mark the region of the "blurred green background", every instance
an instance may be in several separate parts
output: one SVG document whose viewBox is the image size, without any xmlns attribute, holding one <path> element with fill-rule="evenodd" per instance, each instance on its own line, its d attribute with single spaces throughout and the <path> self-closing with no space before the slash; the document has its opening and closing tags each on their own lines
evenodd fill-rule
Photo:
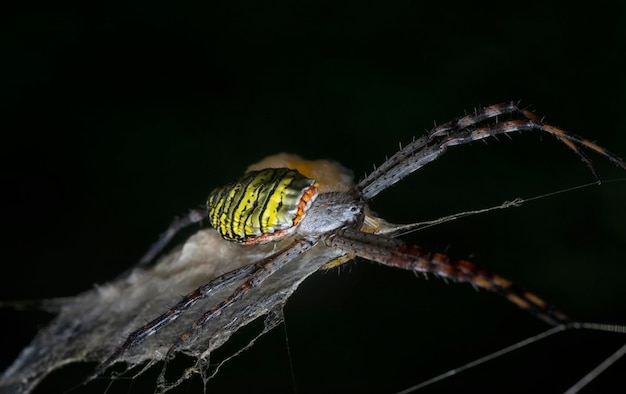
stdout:
<svg viewBox="0 0 626 394">
<path fill-rule="evenodd" d="M 73 295 L 114 278 L 135 262 L 174 216 L 202 203 L 211 189 L 240 175 L 249 163 L 284 150 L 314 159 L 331 158 L 354 170 L 358 179 L 413 137 L 478 106 L 517 98 L 555 125 L 593 141 L 626 158 L 626 9 L 620 1 L 598 1 L 591 4 L 487 1 L 287 2 L 134 2 L 68 3 L 16 5 L 0 17 L 2 29 L 0 65 L 3 135 L 0 178 L 4 208 L 0 300 L 35 299 Z M 285 310 L 291 357 L 287 354 L 284 328 L 276 329 L 243 355 L 226 365 L 207 389 L 213 392 L 273 391 L 298 392 L 395 392 L 547 328 L 544 324 L 492 294 L 358 261 L 343 270 L 317 274 L 302 285 Z M 576 319 L 626 324 L 626 231 L 626 175 L 602 157 L 591 156 L 604 180 L 620 180 L 531 202 L 521 207 L 468 218 L 412 234 L 408 241 L 474 261 L 557 304 Z M 577 157 L 549 136 L 530 133 L 451 149 L 447 155 L 378 197 L 371 205 L 381 216 L 396 222 L 420 221 L 593 182 L 593 177 Z M 484 392 L 562 391 L 624 342 L 624 338 L 578 332 L 532 347 L 424 391 L 429 393 L 477 390 Z M 47 320 L 45 314 L 2 309 L 2 370 Z M 625 386 L 617 372 L 625 368 L 623 360 L 589 392 Z M 133 381 L 130 392 L 151 392 L 150 379 Z M 196 381 L 180 391 L 202 392 Z M 128 392 L 122 382 L 109 392 Z"/>
</svg>

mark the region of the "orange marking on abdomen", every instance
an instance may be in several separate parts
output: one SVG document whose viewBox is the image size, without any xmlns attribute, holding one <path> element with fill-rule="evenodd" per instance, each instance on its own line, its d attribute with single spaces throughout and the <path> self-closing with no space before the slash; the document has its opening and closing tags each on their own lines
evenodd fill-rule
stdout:
<svg viewBox="0 0 626 394">
<path fill-rule="evenodd" d="M 304 191 L 297 206 L 297 212 L 295 217 L 293 221 L 294 226 L 298 224 L 303 218 L 306 210 L 311 200 L 317 193 L 319 184 L 315 182 Z"/>
</svg>

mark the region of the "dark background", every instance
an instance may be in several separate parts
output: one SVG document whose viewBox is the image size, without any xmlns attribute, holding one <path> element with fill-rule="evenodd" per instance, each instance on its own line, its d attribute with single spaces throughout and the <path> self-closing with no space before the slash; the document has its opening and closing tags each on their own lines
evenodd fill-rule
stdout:
<svg viewBox="0 0 626 394">
<path fill-rule="evenodd" d="M 543 2 L 459 1 L 319 2 L 132 2 L 122 4 L 28 5 L 0 15 L 3 140 L 0 173 L 3 225 L 0 300 L 36 299 L 74 295 L 113 278 L 135 262 L 174 216 L 202 203 L 211 189 L 240 175 L 247 165 L 273 153 L 286 151 L 312 158 L 333 158 L 354 170 L 358 179 L 413 136 L 478 106 L 518 98 L 553 124 L 590 139 L 625 158 L 626 10 L 618 1 L 560 5 Z M 270 391 L 297 392 L 395 392 L 548 328 L 541 322 L 494 295 L 433 279 L 426 281 L 409 274 L 361 261 L 344 269 L 315 275 L 293 296 L 285 311 L 291 358 L 287 354 L 284 328 L 277 328 L 246 353 L 225 366 L 208 388 L 212 392 Z M 622 180 L 542 199 L 518 208 L 471 217 L 413 234 L 407 239 L 430 249 L 473 260 L 554 302 L 576 319 L 625 324 L 625 174 L 601 157 L 592 156 L 602 177 Z M 498 204 L 516 197 L 530 197 L 594 181 L 579 159 L 551 137 L 530 133 L 452 149 L 447 155 L 380 196 L 372 204 L 383 217 L 396 222 L 418 221 Z M 481 390 L 485 392 L 561 392 L 620 346 L 626 337 L 573 331 L 429 388 L 426 392 Z M 41 312 L 1 310 L 3 370 L 49 318 Z M 596 382 L 589 393 L 623 387 L 624 360 Z M 130 392 L 150 391 L 149 380 L 133 382 Z M 182 386 L 182 392 L 202 392 L 197 382 Z M 129 386 L 121 383 L 109 392 L 126 392 Z M 72 371 L 56 376 L 57 380 L 71 379 Z"/>
</svg>

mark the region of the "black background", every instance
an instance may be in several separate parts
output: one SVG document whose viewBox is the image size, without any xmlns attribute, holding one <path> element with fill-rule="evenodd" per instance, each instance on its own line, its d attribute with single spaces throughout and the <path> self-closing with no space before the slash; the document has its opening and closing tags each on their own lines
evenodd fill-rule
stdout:
<svg viewBox="0 0 626 394">
<path fill-rule="evenodd" d="M 367 2 L 134 2 L 127 3 L 30 5 L 4 12 L 0 19 L 2 31 L 2 191 L 3 225 L 0 300 L 13 300 L 71 296 L 115 277 L 136 261 L 173 217 L 201 203 L 211 189 L 240 175 L 248 164 L 283 150 L 312 158 L 333 158 L 354 170 L 358 179 L 415 135 L 477 106 L 518 98 L 553 124 L 597 142 L 618 155 L 626 156 L 625 8 L 616 1 L 560 5 L 541 2 L 439 1 Z M 395 392 L 545 329 L 545 325 L 495 295 L 402 272 L 360 261 L 342 270 L 315 275 L 293 296 L 285 311 L 294 379 L 289 365 L 283 328 L 276 329 L 246 353 L 225 366 L 208 388 L 212 392 L 270 391 L 297 392 Z M 622 181 L 550 197 L 516 208 L 460 220 L 410 235 L 411 242 L 476 262 L 549 299 L 577 319 L 625 324 L 625 175 L 601 157 L 592 156 L 601 176 Z M 447 155 L 380 196 L 372 204 L 383 217 L 396 222 L 417 221 L 498 204 L 516 197 L 529 197 L 594 181 L 580 160 L 551 137 L 530 133 L 452 149 Z M 562 391 L 621 345 L 625 337 L 573 332 L 429 388 L 426 392 L 480 390 L 484 392 Z M 16 356 L 48 318 L 44 313 L 15 311 L 2 309 L 2 370 Z M 623 360 L 591 387 L 590 392 L 622 387 Z M 131 392 L 150 391 L 149 379 L 132 383 Z M 181 392 L 202 392 L 196 381 Z M 128 391 L 124 382 L 111 390 Z"/>
</svg>

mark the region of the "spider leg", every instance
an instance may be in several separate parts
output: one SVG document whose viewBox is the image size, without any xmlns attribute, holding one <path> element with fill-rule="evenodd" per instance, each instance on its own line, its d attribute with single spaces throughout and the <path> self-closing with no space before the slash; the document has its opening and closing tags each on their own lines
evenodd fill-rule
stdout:
<svg viewBox="0 0 626 394">
<path fill-rule="evenodd" d="M 170 359 L 176 351 L 184 345 L 184 343 L 214 317 L 218 316 L 223 310 L 241 298 L 251 289 L 255 288 L 286 264 L 293 260 L 302 253 L 308 250 L 318 241 L 302 238 L 297 240 L 284 250 L 277 253 L 252 266 L 253 268 L 243 283 L 229 296 L 224 300 L 203 314 L 192 326 L 190 330 L 181 335 L 179 339 L 175 344 L 171 346 L 166 355 L 165 360 Z"/>
<path fill-rule="evenodd" d="M 537 296 L 521 289 L 509 281 L 499 276 L 480 269 L 470 262 L 465 260 L 458 260 L 454 261 L 444 254 L 438 253 L 429 253 L 416 246 L 409 246 L 398 240 L 379 235 L 361 232 L 353 229 L 346 229 L 335 235 L 327 237 L 325 241 L 328 246 L 338 248 L 364 258 L 386 265 L 416 272 L 431 273 L 438 277 L 471 284 L 476 287 L 483 288 L 498 293 L 521 308 L 529 312 L 551 325 L 558 325 L 569 321 L 568 317 Z"/>
<path fill-rule="evenodd" d="M 375 184 L 380 183 L 380 178 L 389 178 L 384 175 L 388 173 L 395 167 L 401 166 L 406 160 L 424 149 L 433 139 L 443 136 L 453 135 L 488 119 L 495 118 L 500 115 L 518 113 L 522 112 L 517 102 L 508 102 L 475 109 L 474 113 L 457 118 L 431 129 L 427 135 L 414 141 L 397 152 L 363 180 L 359 183 L 358 188 L 364 191 L 370 199 L 389 186 L 376 186 Z M 436 159 L 439 155 L 426 158 L 410 171 L 394 180 L 394 183 L 426 164 Z"/>
<path fill-rule="evenodd" d="M 158 254 L 163 250 L 176 234 L 186 227 L 200 222 L 207 217 L 207 212 L 206 208 L 197 208 L 191 210 L 184 216 L 176 217 L 169 226 L 166 231 L 161 234 L 159 238 L 150 248 L 138 262 L 137 266 L 141 267 L 146 265 L 153 261 Z"/>
<path fill-rule="evenodd" d="M 135 346 L 143 342 L 148 337 L 154 334 L 175 320 L 183 313 L 199 301 L 209 296 L 222 288 L 231 284 L 237 281 L 243 280 L 251 275 L 259 267 L 255 264 L 251 264 L 229 272 L 220 276 L 186 295 L 183 299 L 167 311 L 156 318 L 130 334 L 126 340 L 108 359 L 98 366 L 93 376 L 97 376 L 103 373 L 125 352 L 130 348 Z"/>
<path fill-rule="evenodd" d="M 473 114 L 462 117 L 441 125 L 431 130 L 427 136 L 419 138 L 403 148 L 391 157 L 359 183 L 357 187 L 362 193 L 364 199 L 369 200 L 385 189 L 406 177 L 413 172 L 444 154 L 449 146 L 459 145 L 503 134 L 536 130 L 553 135 L 577 154 L 590 169 L 595 177 L 599 179 L 591 163 L 578 147 L 585 147 L 606 157 L 620 167 L 626 170 L 626 163 L 603 148 L 588 140 L 570 134 L 553 126 L 543 123 L 539 117 L 530 111 L 522 108 L 515 102 L 507 102 L 477 109 Z M 507 114 L 519 115 L 520 119 L 499 122 L 498 116 Z M 491 122 L 484 127 L 473 128 L 481 123 L 487 121 Z"/>
</svg>

